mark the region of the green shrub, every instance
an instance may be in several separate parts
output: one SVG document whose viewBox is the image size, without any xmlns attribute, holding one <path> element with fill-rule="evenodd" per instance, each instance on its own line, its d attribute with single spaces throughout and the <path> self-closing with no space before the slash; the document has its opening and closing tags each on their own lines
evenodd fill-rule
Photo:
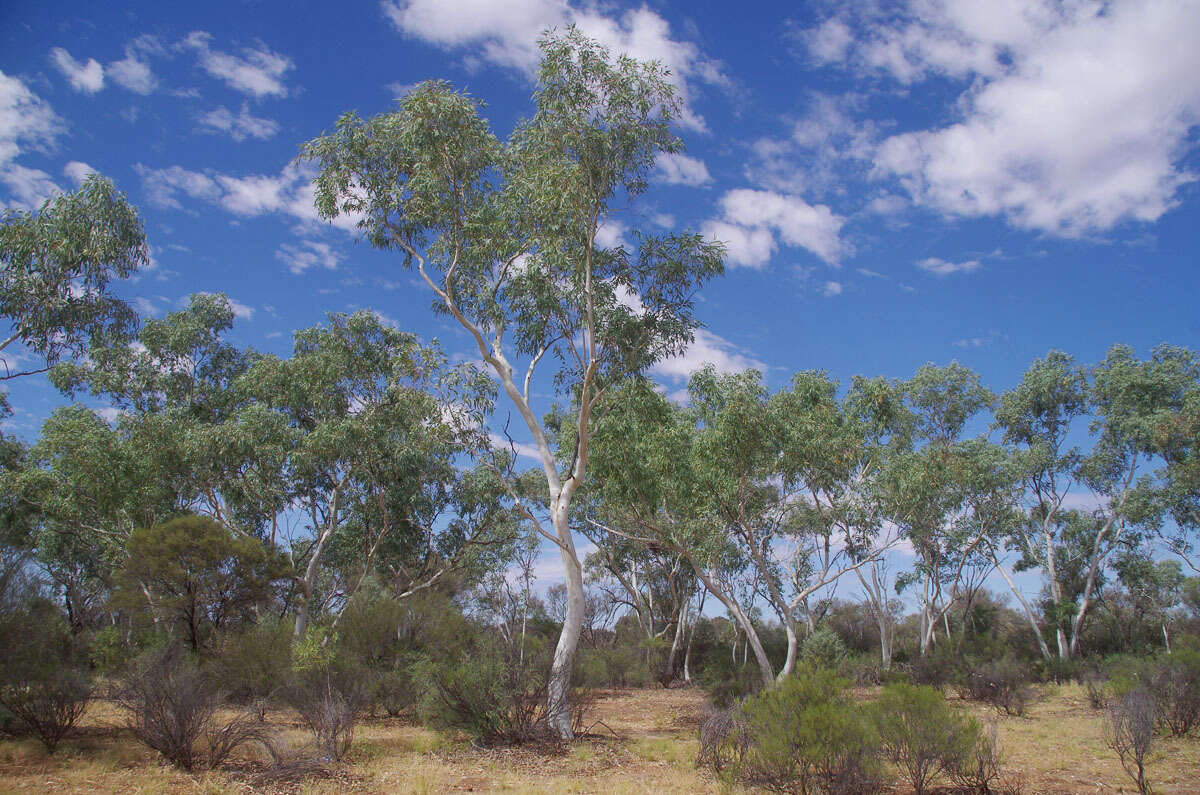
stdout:
<svg viewBox="0 0 1200 795">
<path fill-rule="evenodd" d="M 1170 654 L 1163 657 L 1150 676 L 1150 691 L 1154 697 L 1156 708 L 1155 712 L 1159 729 L 1174 736 L 1185 736 L 1200 723 L 1200 649 L 1178 648 Z"/>
<path fill-rule="evenodd" d="M 707 691 L 714 704 L 720 707 L 728 707 L 742 699 L 759 691 L 764 685 L 757 665 L 743 666 L 732 661 L 727 654 L 718 654 L 712 656 L 700 671 L 697 678 L 702 687 Z"/>
<path fill-rule="evenodd" d="M 261 718 L 266 707 L 283 687 L 290 681 L 292 628 L 292 622 L 271 617 L 266 618 L 242 632 L 225 638 L 222 653 L 210 664 L 233 703 L 253 706 Z"/>
<path fill-rule="evenodd" d="M 92 693 L 92 684 L 86 666 L 87 650 L 72 632 L 58 607 L 45 599 L 32 598 L 22 607 L 8 612 L 0 622 L 0 703 L 12 718 L 8 722 L 10 731 L 35 735 L 51 753 L 71 730 L 86 708 Z"/>
<path fill-rule="evenodd" d="M 848 653 L 845 645 L 841 638 L 832 630 L 826 627 L 822 627 L 806 637 L 801 646 L 800 658 L 810 666 L 834 670 L 838 670 L 846 658 Z"/>
<path fill-rule="evenodd" d="M 970 755 L 980 741 L 980 730 L 977 722 L 954 713 L 938 690 L 928 686 L 893 684 L 884 687 L 872 710 L 875 725 L 884 748 L 890 759 L 905 771 L 917 795 L 921 795 L 938 775 L 962 770 L 967 764 Z"/>
<path fill-rule="evenodd" d="M 549 670 L 551 649 L 548 644 L 535 637 L 527 637 L 524 654 L 493 639 L 479 638 L 474 649 L 458 661 L 422 659 L 414 671 L 414 678 L 423 685 L 419 708 L 422 719 L 434 728 L 463 730 L 485 745 L 518 744 L 532 741 L 553 739 L 547 730 L 546 717 L 547 688 L 546 675 Z M 572 697 L 572 726 L 580 726 L 582 719 L 579 710 L 586 700 Z"/>
<path fill-rule="evenodd" d="M 1033 698 L 1033 691 L 1029 684 L 1029 671 L 1023 664 L 1010 657 L 985 663 L 969 670 L 961 694 L 965 698 L 985 703 L 1006 714 L 1018 716 L 1023 715 L 1027 704 Z"/>
<path fill-rule="evenodd" d="M 711 717 L 702 728 L 700 760 L 737 781 L 781 791 L 797 790 L 803 793 L 874 792 L 879 790 L 878 742 L 871 726 L 845 693 L 849 683 L 826 669 L 805 669 L 746 700 L 736 712 Z"/>
</svg>

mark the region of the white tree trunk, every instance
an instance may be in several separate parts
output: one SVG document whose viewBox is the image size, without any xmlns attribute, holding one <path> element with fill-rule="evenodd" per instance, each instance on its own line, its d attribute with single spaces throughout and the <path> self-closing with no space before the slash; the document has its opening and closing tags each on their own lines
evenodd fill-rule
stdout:
<svg viewBox="0 0 1200 795">
<path fill-rule="evenodd" d="M 552 732 L 561 739 L 569 739 L 573 737 L 569 704 L 570 681 L 584 617 L 585 603 L 582 568 L 576 556 L 572 537 L 568 524 L 569 496 L 560 495 L 552 502 L 552 517 L 555 530 L 561 544 L 561 554 L 566 574 L 567 602 L 563 626 L 555 651 L 548 684 L 548 724 Z"/>
</svg>

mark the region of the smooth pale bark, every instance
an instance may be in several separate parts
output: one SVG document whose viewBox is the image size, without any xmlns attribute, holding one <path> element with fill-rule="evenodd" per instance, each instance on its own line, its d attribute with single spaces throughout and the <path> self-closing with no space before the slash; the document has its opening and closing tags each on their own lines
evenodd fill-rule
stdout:
<svg viewBox="0 0 1200 795">
<path fill-rule="evenodd" d="M 880 574 L 877 562 L 873 559 L 869 565 L 871 576 L 870 582 L 863 576 L 861 569 L 856 569 L 855 572 L 868 597 L 868 606 L 876 621 L 880 637 L 881 665 L 883 670 L 890 670 L 892 658 L 892 638 L 893 630 L 891 616 L 888 610 L 888 599 L 886 587 Z"/>
<path fill-rule="evenodd" d="M 1005 580 L 1014 595 L 1022 607 L 1022 611 L 1032 630 L 1039 646 L 1043 659 L 1051 659 L 1051 651 L 1046 643 L 1041 630 L 1031 606 L 1025 596 L 1016 585 L 1013 579 L 1003 565 L 1000 564 L 993 550 L 989 553 L 994 564 Z M 1059 646 L 1060 657 L 1064 648 L 1062 641 L 1063 634 L 1060 627 L 1058 634 L 1060 639 Z"/>
<path fill-rule="evenodd" d="M 746 636 L 748 644 L 753 651 L 765 686 L 770 687 L 775 681 L 775 675 L 755 627 L 749 617 L 735 599 L 726 594 L 722 588 L 688 555 L 688 559 L 697 575 L 708 591 L 714 595 L 727 609 L 735 618 Z"/>
<path fill-rule="evenodd" d="M 303 639 L 307 631 L 311 613 L 311 600 L 324 550 L 338 526 L 338 515 L 340 508 L 341 484 L 332 493 L 329 512 L 326 521 L 319 532 L 317 541 L 311 553 L 303 575 L 300 580 L 301 592 L 293 634 L 293 646 L 299 644 Z M 315 508 L 313 514 L 314 526 L 320 525 L 316 520 Z"/>
</svg>

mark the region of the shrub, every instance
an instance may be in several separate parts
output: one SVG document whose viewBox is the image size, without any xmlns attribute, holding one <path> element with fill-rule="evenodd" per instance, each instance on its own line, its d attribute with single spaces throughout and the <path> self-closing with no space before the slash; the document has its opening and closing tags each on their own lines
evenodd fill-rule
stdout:
<svg viewBox="0 0 1200 795">
<path fill-rule="evenodd" d="M 733 662 L 727 654 L 718 654 L 712 656 L 700 671 L 698 677 L 699 682 L 709 694 L 714 704 L 723 707 L 727 707 L 746 697 L 756 693 L 763 688 L 763 681 L 756 665 L 742 666 Z"/>
<path fill-rule="evenodd" d="M 801 659 L 813 667 L 837 670 L 846 658 L 848 653 L 845 645 L 841 638 L 832 630 L 826 627 L 822 627 L 806 637 L 801 646 Z"/>
<path fill-rule="evenodd" d="M 1021 663 L 1012 658 L 1005 658 L 1000 660 L 989 662 L 970 670 L 967 674 L 962 694 L 965 698 L 986 703 L 1008 715 L 1023 715 L 1027 704 L 1033 696 L 1032 688 L 1028 685 L 1029 673 Z"/>
<path fill-rule="evenodd" d="M 315 746 L 320 754 L 332 760 L 339 760 L 347 753 L 352 745 L 357 712 L 363 706 L 357 691 L 346 692 L 335 681 L 335 677 L 326 674 L 321 676 L 302 676 L 287 690 L 289 704 L 299 713 L 301 719 L 313 734 Z"/>
<path fill-rule="evenodd" d="M 976 743 L 959 765 L 950 770 L 950 774 L 957 784 L 968 791 L 982 795 L 993 792 L 993 788 L 1000 780 L 1002 773 L 1002 756 L 1000 751 L 996 723 L 989 724 Z"/>
<path fill-rule="evenodd" d="M 222 653 L 212 664 L 230 699 L 235 703 L 251 706 L 262 720 L 266 707 L 277 693 L 289 680 L 291 672 L 291 622 L 267 618 L 242 632 L 225 638 Z"/>
<path fill-rule="evenodd" d="M 1091 709 L 1103 709 L 1107 703 L 1106 687 L 1108 678 L 1100 671 L 1095 669 L 1090 669 L 1081 675 L 1081 682 L 1084 688 Z"/>
<path fill-rule="evenodd" d="M 516 649 L 485 638 L 479 640 L 474 650 L 456 663 L 423 659 L 415 671 L 414 678 L 424 684 L 419 708 L 423 719 L 436 728 L 453 728 L 465 731 L 486 745 L 513 744 L 554 739 L 548 731 L 546 709 L 547 698 L 546 673 L 550 667 L 550 648 L 536 638 L 528 637 L 523 655 Z M 576 729 L 582 726 L 582 711 L 588 700 L 576 691 L 571 699 L 572 725 Z"/>
<path fill-rule="evenodd" d="M 707 720 L 701 731 L 701 758 L 716 770 L 727 770 L 736 781 L 782 791 L 797 789 L 803 793 L 878 792 L 881 784 L 877 760 L 878 742 L 872 728 L 846 696 L 847 682 L 825 669 L 804 670 L 748 699 L 735 713 L 718 713 Z"/>
<path fill-rule="evenodd" d="M 42 677 L 20 685 L 6 684 L 0 688 L 0 702 L 15 718 L 15 729 L 32 733 L 43 743 L 49 753 L 53 753 L 58 744 L 69 732 L 86 709 L 92 693 L 92 684 L 83 674 L 67 671 L 48 677 Z"/>
<path fill-rule="evenodd" d="M 128 713 L 128 727 L 139 741 L 160 753 L 175 766 L 191 771 L 203 766 L 211 769 L 220 765 L 236 747 L 255 740 L 271 749 L 272 739 L 252 715 L 243 714 L 223 723 L 216 720 L 215 714 L 221 702 L 220 695 L 211 680 L 176 646 L 157 652 L 152 652 L 136 665 L 119 689 L 117 701 Z"/>
<path fill-rule="evenodd" d="M 894 684 L 884 687 L 872 710 L 876 727 L 887 755 L 905 771 L 917 794 L 922 795 L 932 780 L 940 774 L 963 769 L 979 741 L 979 726 L 974 720 L 955 715 L 940 692 L 932 687 Z"/>
<path fill-rule="evenodd" d="M 1141 795 L 1149 792 L 1150 788 L 1145 776 L 1145 761 L 1153 743 L 1155 720 L 1154 699 L 1142 688 L 1138 687 L 1125 694 L 1110 707 L 1109 718 L 1106 728 L 1109 747 L 1116 752 L 1125 771 L 1135 782 Z"/>
<path fill-rule="evenodd" d="M 417 700 L 417 690 L 412 679 L 410 665 L 399 665 L 393 669 L 379 672 L 374 675 L 373 702 L 391 717 L 398 717 L 406 710 L 415 705 Z"/>
<path fill-rule="evenodd" d="M 58 607 L 47 600 L 35 597 L 18 609 L 9 611 L 0 621 L 0 704 L 11 717 L 6 722 L 10 731 L 34 734 L 52 754 L 58 744 L 71 730 L 86 708 L 92 692 L 90 679 L 85 670 L 86 650 L 74 635 Z"/>
<path fill-rule="evenodd" d="M 926 654 L 917 657 L 903 667 L 913 685 L 926 686 L 941 690 L 958 679 L 960 662 L 948 645 L 937 645 Z"/>
<path fill-rule="evenodd" d="M 357 658 L 345 654 L 339 645 L 337 636 L 320 627 L 312 627 L 294 650 L 292 679 L 284 693 L 287 703 L 298 712 L 302 720 L 313 734 L 317 752 L 329 759 L 339 760 L 347 753 L 352 743 L 357 715 L 371 703 L 373 678 Z"/>
<path fill-rule="evenodd" d="M 1178 649 L 1162 659 L 1151 675 L 1150 689 L 1155 701 L 1157 723 L 1160 730 L 1175 736 L 1187 735 L 1200 721 L 1200 649 Z"/>
</svg>

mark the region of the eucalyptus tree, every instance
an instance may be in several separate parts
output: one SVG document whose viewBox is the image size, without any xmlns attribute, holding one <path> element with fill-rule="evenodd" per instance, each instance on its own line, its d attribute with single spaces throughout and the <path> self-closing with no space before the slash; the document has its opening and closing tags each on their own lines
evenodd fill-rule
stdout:
<svg viewBox="0 0 1200 795">
<path fill-rule="evenodd" d="M 590 582 L 604 593 L 611 604 L 630 609 L 647 643 L 670 636 L 670 646 L 660 677 L 665 684 L 674 680 L 678 661 L 683 648 L 690 604 L 697 591 L 698 583 L 690 565 L 681 553 L 662 545 L 647 545 L 606 529 L 603 525 L 589 523 L 586 519 L 578 524 L 578 530 L 596 546 L 596 551 L 588 555 L 585 564 Z M 591 507 L 585 504 L 585 512 Z"/>
<path fill-rule="evenodd" d="M 273 538 L 286 500 L 279 487 L 283 463 L 281 449 L 287 431 L 275 416 L 254 405 L 252 397 L 234 386 L 258 355 L 226 340 L 235 318 L 232 307 L 224 295 L 197 294 L 190 297 L 188 307 L 160 318 L 146 319 L 133 342 L 117 337 L 94 346 L 86 360 L 61 363 L 51 371 L 51 381 L 70 395 L 86 391 L 113 404 L 144 443 L 145 457 L 156 465 L 156 480 L 176 490 L 179 508 L 210 516 L 236 532 L 255 535 L 268 531 Z"/>
<path fill-rule="evenodd" d="M 596 453 L 588 485 L 585 521 L 594 528 L 594 534 L 603 533 L 683 556 L 706 591 L 718 599 L 745 635 L 765 686 L 775 681 L 775 671 L 765 652 L 753 615 L 752 595 L 739 586 L 756 570 L 737 545 L 722 518 L 716 515 L 702 489 L 696 466 L 701 457 L 697 450 L 697 419 L 695 411 L 674 405 L 643 380 L 632 380 L 615 389 L 607 411 L 599 419 L 592 442 Z"/>
<path fill-rule="evenodd" d="M 400 101 L 399 109 L 365 120 L 352 113 L 341 117 L 334 132 L 305 144 L 300 158 L 317 163 L 316 206 L 322 217 L 352 216 L 372 245 L 401 253 L 405 266 L 414 266 L 435 297 L 433 306 L 465 330 L 532 436 L 546 481 L 549 530 L 539 515 L 527 507 L 527 517 L 560 551 L 566 571 L 569 604 L 548 680 L 550 727 L 563 738 L 572 735 L 566 698 L 584 611 L 582 565 L 569 524 L 571 502 L 586 474 L 593 417 L 612 384 L 681 349 L 691 338 L 693 294 L 700 284 L 721 271 L 721 248 L 693 234 L 636 235 L 636 252 L 623 245 L 607 248 L 597 238 L 615 210 L 643 191 L 657 156 L 682 149 L 670 126 L 681 107 L 662 65 L 613 56 L 572 28 L 542 37 L 543 56 L 534 96 L 536 112 L 501 143 L 480 114 L 481 102 L 443 82 L 422 82 Z M 561 470 L 534 402 L 535 371 L 548 355 L 559 362 L 554 382 L 576 405 L 574 449 Z"/>
<path fill-rule="evenodd" d="M 1138 547 L 1158 523 L 1163 504 L 1161 480 L 1154 477 L 1163 460 L 1162 429 L 1175 423 L 1200 375 L 1200 362 L 1191 350 L 1166 344 L 1155 347 L 1147 359 L 1139 359 L 1131 347 L 1115 344 L 1091 373 L 1092 421 L 1089 428 L 1094 438 L 1092 449 L 1079 463 L 1079 482 L 1088 489 L 1093 505 L 1080 563 L 1084 583 L 1076 601 L 1061 608 L 1059 619 L 1068 625 L 1070 655 L 1078 654 L 1083 625 L 1096 599 L 1097 589 L 1103 570 L 1115 553 Z"/>
<path fill-rule="evenodd" d="M 1200 573 L 1200 558 L 1196 557 L 1196 537 L 1200 529 L 1200 382 L 1194 382 L 1186 388 L 1179 411 L 1161 419 L 1155 433 L 1159 454 L 1163 457 L 1165 465 L 1160 472 L 1161 493 L 1166 521 L 1159 522 L 1159 533 L 1169 550 L 1176 555 L 1194 572 Z"/>
<path fill-rule="evenodd" d="M 897 588 L 919 587 L 921 654 L 926 653 L 934 641 L 939 620 L 949 632 L 947 616 L 954 604 L 964 570 L 978 553 L 991 526 L 972 521 L 962 482 L 958 479 L 965 456 L 977 451 L 963 446 L 965 427 L 978 413 L 991 405 L 995 397 L 981 382 L 977 374 L 955 362 L 943 368 L 925 364 L 903 387 L 906 401 L 913 416 L 913 445 L 892 455 L 879 483 L 888 518 L 911 544 L 916 555 L 913 569 L 897 577 Z"/>
<path fill-rule="evenodd" d="M 56 362 L 82 355 L 97 338 L 127 337 L 136 329 L 137 317 L 130 307 L 108 290 L 112 281 L 130 276 L 149 261 L 142 225 L 137 213 L 110 181 L 97 175 L 89 176 L 78 190 L 51 198 L 36 212 L 5 210 L 0 222 L 0 318 L 10 325 L 0 344 L 0 382 L 49 370 Z"/>
<path fill-rule="evenodd" d="M 1077 486 L 1083 453 L 1076 446 L 1068 447 L 1073 429 L 1091 410 L 1087 368 L 1076 365 L 1072 357 L 1060 351 L 1052 351 L 1029 367 L 1018 385 L 1000 397 L 994 422 L 1003 432 L 1003 442 L 1014 447 L 1024 487 L 1025 520 L 1014 525 L 1005 542 L 1020 555 L 1012 573 L 1000 560 L 997 547 L 992 549 L 993 559 L 1037 636 L 1043 656 L 1051 656 L 1033 606 L 1014 581 L 1014 572 L 1041 568 L 1055 613 L 1068 602 L 1068 572 L 1059 572 L 1059 563 L 1065 552 L 1064 534 L 1074 532 L 1085 520 L 1067 500 Z M 1070 657 L 1070 643 L 1063 622 L 1053 621 L 1059 658 Z"/>
<path fill-rule="evenodd" d="M 127 541 L 136 527 L 147 526 L 169 516 L 180 508 L 174 492 L 160 478 L 151 451 L 133 423 L 125 422 L 114 428 L 86 407 L 77 404 L 59 408 L 44 423 L 39 440 L 29 449 L 26 466 L 5 474 L 0 485 L 28 514 L 30 535 L 21 545 L 34 549 L 38 561 L 61 590 L 71 623 L 77 630 L 88 626 L 111 590 L 113 573 L 125 557 Z"/>
<path fill-rule="evenodd" d="M 476 546 L 494 541 L 512 525 L 499 505 L 500 490 L 485 471 L 456 476 L 454 457 L 471 447 L 492 404 L 495 388 L 471 365 L 451 367 L 438 347 L 422 345 L 414 336 L 388 327 L 375 314 L 363 311 L 350 315 L 331 315 L 327 324 L 296 332 L 292 357 L 260 356 L 235 387 L 277 418 L 287 431 L 280 437 L 283 489 L 290 509 L 303 515 L 309 538 L 293 539 L 287 550 L 294 563 L 299 594 L 294 638 L 304 638 L 315 607 L 332 599 L 348 600 L 377 564 L 392 565 L 399 597 L 424 589 L 461 564 Z M 328 593 L 317 593 L 329 551 L 341 545 L 344 559 L 355 548 L 360 572 Z M 459 509 L 455 516 L 445 516 L 452 507 Z"/>
</svg>

